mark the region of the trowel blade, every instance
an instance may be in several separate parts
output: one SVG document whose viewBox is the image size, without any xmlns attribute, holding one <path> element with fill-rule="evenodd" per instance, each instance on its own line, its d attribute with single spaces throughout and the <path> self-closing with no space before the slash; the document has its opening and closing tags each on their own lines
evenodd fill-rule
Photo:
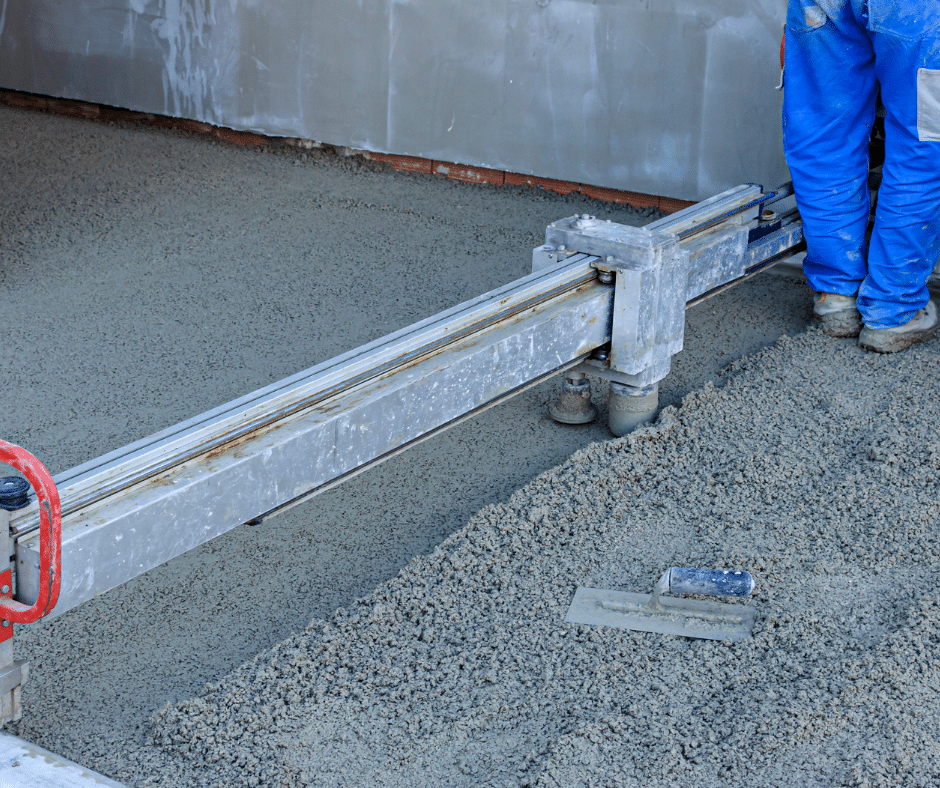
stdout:
<svg viewBox="0 0 940 788">
<path fill-rule="evenodd" d="M 655 610 L 648 607 L 652 595 L 590 588 L 578 587 L 566 617 L 566 622 L 603 626 L 703 639 L 736 641 L 749 637 L 756 619 L 756 609 L 748 606 L 677 597 L 660 596 L 660 607 Z"/>
</svg>

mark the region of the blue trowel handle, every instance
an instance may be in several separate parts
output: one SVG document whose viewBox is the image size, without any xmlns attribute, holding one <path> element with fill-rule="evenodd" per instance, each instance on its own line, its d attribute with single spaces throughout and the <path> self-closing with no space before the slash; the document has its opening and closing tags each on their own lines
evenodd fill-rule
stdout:
<svg viewBox="0 0 940 788">
<path fill-rule="evenodd" d="M 660 582 L 661 590 L 666 593 L 677 594 L 691 594 L 747 597 L 752 593 L 755 584 L 752 576 L 747 571 L 686 568 L 673 567 L 667 570 Z"/>
</svg>

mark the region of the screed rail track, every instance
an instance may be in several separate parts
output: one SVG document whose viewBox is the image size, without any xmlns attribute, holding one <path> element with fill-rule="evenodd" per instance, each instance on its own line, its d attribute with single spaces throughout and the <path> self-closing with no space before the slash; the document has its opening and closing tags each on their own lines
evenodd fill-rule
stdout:
<svg viewBox="0 0 940 788">
<path fill-rule="evenodd" d="M 532 275 L 56 476 L 62 504 L 62 580 L 56 616 L 242 524 L 261 519 L 326 489 L 455 424 L 591 357 L 599 349 L 610 347 L 608 378 L 641 383 L 681 346 L 683 322 L 661 326 L 673 299 L 683 308 L 749 276 L 792 253 L 802 242 L 802 227 L 794 211 L 781 216 L 765 209 L 790 194 L 786 189 L 765 194 L 758 186 L 741 186 L 644 228 L 626 228 L 606 222 L 595 232 L 586 217 L 572 217 L 549 226 L 546 245 L 534 251 Z M 28 603 L 38 593 L 37 506 L 33 504 L 14 513 L 10 526 L 16 539 L 17 599 Z M 559 232 L 569 241 L 559 245 Z"/>
</svg>

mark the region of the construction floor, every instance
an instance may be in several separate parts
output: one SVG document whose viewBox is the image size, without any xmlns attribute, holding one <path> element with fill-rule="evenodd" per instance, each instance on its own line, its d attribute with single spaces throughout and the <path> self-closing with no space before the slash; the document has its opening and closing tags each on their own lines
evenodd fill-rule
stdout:
<svg viewBox="0 0 940 788">
<path fill-rule="evenodd" d="M 653 430 L 616 442 L 608 437 L 602 389 L 596 425 L 559 427 L 545 415 L 555 384 L 540 386 L 261 526 L 240 528 L 52 621 L 17 629 L 17 655 L 32 661 L 22 720 L 11 731 L 129 785 L 739 785 L 936 785 L 938 674 L 922 656 L 937 647 L 937 424 L 924 416 L 940 359 L 935 344 L 895 357 L 874 357 L 809 331 L 807 290 L 797 277 L 768 272 L 689 311 L 684 348 L 662 390 L 668 410 Z M 328 152 L 237 148 L 195 136 L 0 109 L 4 146 L 0 265 L 4 343 L 0 435 L 33 451 L 56 473 L 526 274 L 548 222 L 576 212 L 639 225 L 654 217 L 625 208 L 523 187 L 481 187 L 399 172 Z M 758 575 L 759 630 L 745 647 L 676 640 L 563 625 L 564 609 L 578 583 L 644 591 L 673 562 L 734 566 Z"/>
</svg>

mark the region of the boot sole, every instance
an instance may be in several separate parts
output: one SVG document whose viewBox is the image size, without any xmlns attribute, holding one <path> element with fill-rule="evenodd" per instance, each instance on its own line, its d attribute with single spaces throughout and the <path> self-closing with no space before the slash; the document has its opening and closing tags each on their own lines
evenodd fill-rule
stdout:
<svg viewBox="0 0 940 788">
<path fill-rule="evenodd" d="M 865 349 L 880 353 L 891 353 L 901 351 L 906 349 L 914 344 L 930 339 L 937 333 L 940 323 L 927 329 L 905 333 L 889 333 L 885 330 L 871 329 L 866 327 L 862 329 L 859 335 L 859 345 Z"/>
</svg>

